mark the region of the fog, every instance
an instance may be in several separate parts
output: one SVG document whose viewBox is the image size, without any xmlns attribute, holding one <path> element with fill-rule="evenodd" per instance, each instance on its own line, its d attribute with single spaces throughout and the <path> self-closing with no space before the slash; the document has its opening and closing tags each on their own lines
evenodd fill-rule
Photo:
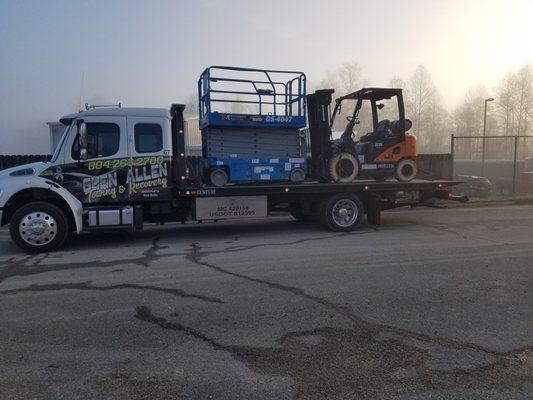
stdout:
<svg viewBox="0 0 533 400">
<path fill-rule="evenodd" d="M 421 0 L 372 2 L 347 0 L 333 2 L 315 1 L 221 1 L 45 1 L 0 1 L 0 154 L 44 154 L 50 152 L 47 122 L 57 120 L 61 115 L 74 112 L 84 103 L 121 103 L 127 106 L 168 107 L 172 103 L 189 101 L 196 88 L 197 77 L 205 67 L 214 64 L 301 70 L 307 73 L 310 87 L 336 84 L 339 90 L 357 90 L 351 84 L 387 85 L 403 81 L 407 87 L 417 72 L 430 82 L 442 113 L 440 136 L 431 146 L 444 148 L 446 139 L 458 125 L 451 121 L 467 99 L 477 98 L 471 93 L 495 96 L 507 72 L 516 73 L 533 60 L 532 27 L 528 20 L 533 14 L 532 1 L 425 1 Z M 351 65 L 357 72 L 356 78 L 348 84 L 341 78 L 343 65 Z M 533 134 L 526 119 L 525 133 Z M 495 115 L 493 128 L 500 124 Z"/>
</svg>

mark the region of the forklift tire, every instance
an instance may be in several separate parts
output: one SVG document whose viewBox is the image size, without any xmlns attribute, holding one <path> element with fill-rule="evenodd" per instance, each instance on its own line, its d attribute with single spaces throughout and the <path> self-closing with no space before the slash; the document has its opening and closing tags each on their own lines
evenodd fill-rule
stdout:
<svg viewBox="0 0 533 400">
<path fill-rule="evenodd" d="M 418 173 L 417 166 L 416 162 L 409 158 L 404 158 L 397 163 L 395 171 L 395 175 L 397 180 L 401 182 L 408 182 L 414 179 Z"/>
<path fill-rule="evenodd" d="M 359 162 L 356 156 L 351 153 L 346 152 L 342 152 L 334 155 L 329 161 L 329 170 L 331 178 L 334 182 L 339 182 L 344 183 L 351 182 L 355 180 L 359 173 Z"/>
<path fill-rule="evenodd" d="M 364 213 L 364 207 L 362 202 L 356 195 L 347 193 L 345 194 L 339 194 L 329 197 L 322 201 L 319 211 L 319 219 L 323 226 L 330 230 L 340 232 L 348 232 L 360 227 L 363 221 Z"/>
<path fill-rule="evenodd" d="M 26 251 L 33 253 L 37 253 L 50 252 L 59 249 L 64 243 L 69 233 L 69 226 L 67 218 L 64 212 L 54 205 L 46 202 L 33 202 L 23 206 L 16 211 L 13 215 L 10 222 L 10 231 L 11 237 L 17 246 Z"/>
</svg>

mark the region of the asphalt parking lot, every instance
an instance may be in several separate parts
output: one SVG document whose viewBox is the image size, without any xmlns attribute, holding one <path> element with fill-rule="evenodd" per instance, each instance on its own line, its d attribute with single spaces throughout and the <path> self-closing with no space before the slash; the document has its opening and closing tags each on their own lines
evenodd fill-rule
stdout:
<svg viewBox="0 0 533 400">
<path fill-rule="evenodd" d="M 383 214 L 383 225 L 377 228 L 367 227 L 351 233 L 334 233 L 282 216 L 263 221 L 154 226 L 135 234 L 90 234 L 72 238 L 61 252 L 39 255 L 25 255 L 12 244 L 6 231 L 0 231 L 0 399 L 473 399 L 532 399 L 533 391 L 533 205 L 442 209 L 410 209 Z"/>
</svg>

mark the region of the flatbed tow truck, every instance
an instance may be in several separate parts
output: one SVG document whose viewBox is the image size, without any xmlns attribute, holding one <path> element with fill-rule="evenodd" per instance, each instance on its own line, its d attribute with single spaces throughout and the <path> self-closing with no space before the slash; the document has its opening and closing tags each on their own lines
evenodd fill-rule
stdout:
<svg viewBox="0 0 533 400">
<path fill-rule="evenodd" d="M 158 223 L 253 218 L 263 218 L 275 211 L 289 211 L 297 220 L 314 221 L 333 231 L 350 231 L 362 225 L 366 214 L 368 224 L 380 224 L 381 211 L 397 207 L 427 205 L 437 199 L 467 201 L 465 197 L 451 195 L 449 189 L 460 182 L 414 180 L 409 182 L 362 180 L 345 183 L 328 182 L 311 172 L 304 182 L 278 181 L 267 182 L 235 183 L 219 186 L 212 185 L 205 177 L 205 157 L 190 156 L 186 154 L 183 113 L 185 105 L 175 104 L 168 109 L 105 107 L 91 107 L 84 111 L 66 116 L 60 120 L 67 127 L 50 162 L 24 165 L 0 172 L 0 226 L 10 225 L 11 237 L 18 246 L 29 252 L 48 252 L 61 248 L 69 234 L 103 230 L 141 230 L 144 223 Z M 261 120 L 262 114 L 239 114 L 239 122 L 245 116 L 253 115 L 254 124 Z M 290 158 L 287 163 L 301 164 L 301 160 Z M 249 72 L 270 73 L 264 70 L 243 69 Z M 284 96 L 284 104 L 291 101 L 291 94 Z M 272 170 L 272 165 L 263 165 L 261 169 Z M 266 114 L 266 118 L 272 121 L 272 114 Z"/>
</svg>

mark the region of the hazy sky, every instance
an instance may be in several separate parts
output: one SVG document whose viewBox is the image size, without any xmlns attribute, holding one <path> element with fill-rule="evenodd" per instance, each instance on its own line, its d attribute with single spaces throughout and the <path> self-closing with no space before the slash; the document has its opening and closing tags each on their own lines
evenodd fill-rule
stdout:
<svg viewBox="0 0 533 400">
<path fill-rule="evenodd" d="M 121 102 L 127 106 L 169 107 L 170 103 L 183 101 L 195 91 L 198 74 L 207 66 L 214 64 L 304 70 L 310 81 L 318 81 L 330 70 L 347 61 L 357 61 L 364 67 L 363 74 L 373 85 L 386 84 L 394 75 L 407 78 L 419 63 L 425 64 L 449 107 L 456 105 L 466 90 L 483 83 L 490 91 L 504 73 L 533 60 L 533 0 L 481 1 L 471 0 L 404 0 L 358 1 L 354 0 L 258 1 L 248 0 L 114 1 L 28 1 L 0 0 L 0 153 L 49 153 L 46 122 L 78 109 L 81 91 L 82 102 Z"/>
</svg>

